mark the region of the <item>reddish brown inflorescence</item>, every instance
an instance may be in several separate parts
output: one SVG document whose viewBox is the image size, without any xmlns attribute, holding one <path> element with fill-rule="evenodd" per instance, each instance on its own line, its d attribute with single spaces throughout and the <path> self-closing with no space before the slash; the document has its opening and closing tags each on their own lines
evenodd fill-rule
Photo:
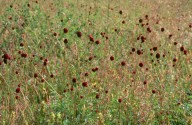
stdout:
<svg viewBox="0 0 192 125">
<path fill-rule="evenodd" d="M 123 13 L 122 10 L 121 11 L 120 9 L 119 14 L 123 15 L 121 14 Z"/>
<path fill-rule="evenodd" d="M 127 65 L 126 64 L 125 61 L 122 61 L 121 64 L 123 66 Z"/>
<path fill-rule="evenodd" d="M 34 78 L 37 78 L 38 76 L 38 74 L 36 73 L 34 73 Z"/>
<path fill-rule="evenodd" d="M 120 99 L 119 97 L 118 102 L 121 103 L 122 101 L 121 97 Z"/>
<path fill-rule="evenodd" d="M 140 67 L 143 67 L 143 63 L 141 61 L 139 64 Z"/>
<path fill-rule="evenodd" d="M 163 28 L 161 28 L 161 32 L 164 32 L 165 29 Z"/>
<path fill-rule="evenodd" d="M 17 88 L 16 89 L 16 93 L 20 93 L 20 87 L 19 87 Z"/>
<path fill-rule="evenodd" d="M 67 44 L 68 43 L 68 39 L 64 39 L 64 43 Z"/>
<path fill-rule="evenodd" d="M 76 77 L 75 79 L 74 77 L 72 80 L 73 83 L 76 83 L 77 81 Z"/>
<path fill-rule="evenodd" d="M 112 56 L 110 56 L 110 60 L 113 61 L 114 59 L 114 57 Z"/>
<path fill-rule="evenodd" d="M 76 33 L 79 38 L 81 38 L 82 34 L 80 31 L 77 31 Z"/>
<path fill-rule="evenodd" d="M 68 29 L 66 28 L 64 28 L 63 31 L 64 33 L 68 33 Z"/>
<path fill-rule="evenodd" d="M 96 94 L 96 99 L 99 99 L 100 95 L 98 94 Z"/>
<path fill-rule="evenodd" d="M 82 85 L 84 87 L 88 87 L 88 83 L 87 82 L 83 82 Z"/>
<path fill-rule="evenodd" d="M 152 92 L 154 95 L 156 92 L 156 90 L 153 89 Z"/>
</svg>

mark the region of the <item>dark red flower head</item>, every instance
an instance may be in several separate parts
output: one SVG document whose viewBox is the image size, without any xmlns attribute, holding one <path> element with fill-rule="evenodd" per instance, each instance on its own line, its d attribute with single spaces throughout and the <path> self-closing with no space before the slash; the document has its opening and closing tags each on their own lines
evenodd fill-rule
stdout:
<svg viewBox="0 0 192 125">
<path fill-rule="evenodd" d="M 147 29 L 148 32 L 151 32 L 151 30 L 149 26 Z"/>
<path fill-rule="evenodd" d="M 64 33 L 67 33 L 68 31 L 67 27 L 66 29 L 65 27 L 63 30 Z"/>
<path fill-rule="evenodd" d="M 77 79 L 75 78 L 73 78 L 72 81 L 74 83 L 76 83 Z"/>
<path fill-rule="evenodd" d="M 121 14 L 123 13 L 122 10 L 121 11 L 120 9 L 119 14 L 123 15 Z"/>
<path fill-rule="evenodd" d="M 88 87 L 88 83 L 87 82 L 83 82 L 82 85 L 84 87 Z"/>
<path fill-rule="evenodd" d="M 158 52 L 156 55 L 157 60 L 159 57 L 160 59 L 160 54 Z"/>
<path fill-rule="evenodd" d="M 19 96 L 17 95 L 14 97 L 17 99 L 19 99 Z"/>
<path fill-rule="evenodd" d="M 46 81 L 45 80 L 43 77 L 41 80 L 42 83 Z"/>
<path fill-rule="evenodd" d="M 177 45 L 177 42 L 174 42 L 174 45 Z"/>
<path fill-rule="evenodd" d="M 146 38 L 143 36 L 141 36 L 141 41 L 142 43 L 145 42 Z"/>
<path fill-rule="evenodd" d="M 52 34 L 55 36 L 57 36 L 57 33 L 55 32 Z"/>
<path fill-rule="evenodd" d="M 185 50 L 183 51 L 186 56 L 187 54 L 187 50 Z"/>
<path fill-rule="evenodd" d="M 180 51 L 184 51 L 184 47 L 182 45 L 180 48 Z"/>
<path fill-rule="evenodd" d="M 27 54 L 25 53 L 21 53 L 21 57 L 26 58 L 27 56 Z"/>
<path fill-rule="evenodd" d="M 89 58 L 89 60 L 90 62 L 93 58 L 91 55 Z"/>
<path fill-rule="evenodd" d="M 66 43 L 68 43 L 68 39 L 64 39 L 64 43 L 68 44 Z"/>
<path fill-rule="evenodd" d="M 173 58 L 173 62 L 176 62 L 178 60 L 175 58 Z"/>
<path fill-rule="evenodd" d="M 127 65 L 126 64 L 125 61 L 122 61 L 121 64 L 123 66 Z"/>
<path fill-rule="evenodd" d="M 142 54 L 142 51 L 141 50 L 137 50 L 137 54 L 140 55 Z"/>
<path fill-rule="evenodd" d="M 99 44 L 100 44 L 100 41 L 98 40 L 94 43 Z"/>
<path fill-rule="evenodd" d="M 16 93 L 19 93 L 20 91 L 20 87 L 19 87 L 16 89 Z"/>
<path fill-rule="evenodd" d="M 135 52 L 135 48 L 132 48 L 132 52 Z"/>
<path fill-rule="evenodd" d="M 21 84 L 18 84 L 18 87 L 21 87 Z"/>
<path fill-rule="evenodd" d="M 53 78 L 54 76 L 54 74 L 51 74 L 50 77 Z"/>
<path fill-rule="evenodd" d="M 21 42 L 20 45 L 22 48 L 24 45 L 24 43 Z"/>
<path fill-rule="evenodd" d="M 192 24 L 189 24 L 189 28 L 192 28 Z"/>
<path fill-rule="evenodd" d="M 5 53 L 2 57 L 3 58 L 6 60 L 9 59 L 7 60 L 11 60 L 11 56 L 9 54 Z"/>
<path fill-rule="evenodd" d="M 147 83 L 146 79 L 143 83 L 145 86 Z"/>
<path fill-rule="evenodd" d="M 169 37 L 169 39 L 174 35 L 170 34 Z"/>
<path fill-rule="evenodd" d="M 143 67 L 143 63 L 141 61 L 139 64 L 140 67 Z"/>
<path fill-rule="evenodd" d="M 93 42 L 94 42 L 94 39 L 92 35 L 89 35 L 89 40 Z"/>
<path fill-rule="evenodd" d="M 164 32 L 165 29 L 163 28 L 161 28 L 161 32 Z"/>
<path fill-rule="evenodd" d="M 96 94 L 96 99 L 99 99 L 100 95 L 98 94 Z"/>
<path fill-rule="evenodd" d="M 120 99 L 119 97 L 118 102 L 121 103 L 122 101 L 121 97 Z"/>
<path fill-rule="evenodd" d="M 114 56 L 110 56 L 110 60 L 113 61 L 114 60 Z"/>
<path fill-rule="evenodd" d="M 76 33 L 79 38 L 82 36 L 82 33 L 79 31 L 76 32 Z"/>
<path fill-rule="evenodd" d="M 153 51 L 157 51 L 157 47 L 153 47 Z"/>
<path fill-rule="evenodd" d="M 38 74 L 36 73 L 34 73 L 34 77 L 37 78 L 38 76 Z"/>
<path fill-rule="evenodd" d="M 152 93 L 155 94 L 156 92 L 156 90 L 152 90 Z"/>
<path fill-rule="evenodd" d="M 84 75 L 87 76 L 89 75 L 87 71 Z"/>
<path fill-rule="evenodd" d="M 92 72 L 94 72 L 98 71 L 98 67 L 94 68 L 92 68 Z"/>
</svg>

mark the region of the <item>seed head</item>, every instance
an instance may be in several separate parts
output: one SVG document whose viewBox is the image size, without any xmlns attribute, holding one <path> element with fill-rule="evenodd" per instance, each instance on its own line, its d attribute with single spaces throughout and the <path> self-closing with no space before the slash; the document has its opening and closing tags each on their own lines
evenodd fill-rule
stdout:
<svg viewBox="0 0 192 125">
<path fill-rule="evenodd" d="M 83 82 L 82 85 L 84 87 L 88 87 L 88 83 L 87 82 Z"/>
<path fill-rule="evenodd" d="M 16 93 L 20 93 L 20 87 L 19 87 L 17 88 L 16 89 Z"/>
<path fill-rule="evenodd" d="M 143 67 L 143 63 L 141 61 L 139 64 L 140 67 Z"/>
<path fill-rule="evenodd" d="M 110 60 L 113 61 L 114 59 L 114 57 L 112 56 L 110 56 Z"/>
<path fill-rule="evenodd" d="M 120 99 L 119 97 L 118 102 L 121 103 L 122 101 L 121 97 Z"/>
<path fill-rule="evenodd" d="M 80 31 L 77 31 L 76 33 L 79 38 L 81 38 L 82 34 Z"/>
<path fill-rule="evenodd" d="M 63 31 L 64 33 L 68 33 L 68 29 L 66 28 L 64 28 Z"/>
</svg>

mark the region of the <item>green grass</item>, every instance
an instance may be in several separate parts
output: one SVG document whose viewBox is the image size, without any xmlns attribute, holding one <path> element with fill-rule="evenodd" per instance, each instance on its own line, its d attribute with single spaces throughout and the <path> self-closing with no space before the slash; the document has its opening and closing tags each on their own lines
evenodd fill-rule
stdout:
<svg viewBox="0 0 192 125">
<path fill-rule="evenodd" d="M 23 124 L 46 125 L 103 125 L 101 124 L 110 125 L 159 125 L 163 124 L 176 125 L 188 125 L 192 124 L 192 43 L 191 34 L 192 30 L 191 13 L 192 2 L 187 0 L 182 2 L 178 0 L 170 1 L 158 1 L 110 0 L 77 0 L 37 1 L 39 2 L 25 0 L 19 1 L 13 1 L 0 1 L 0 22 L 0 103 L 0 123 L 3 125 L 19 125 Z M 80 38 L 77 34 L 78 30 L 83 34 Z M 90 41 L 89 34 L 94 38 L 94 42 Z M 62 30 L 65 28 L 69 29 L 67 33 Z M 87 87 L 83 86 L 83 82 L 87 82 Z M 147 32 L 147 28 L 151 28 L 151 32 Z M 164 32 L 160 31 L 162 27 L 166 30 Z M 112 55 L 114 60 L 109 60 Z M 142 36 L 146 39 L 142 42 Z M 67 44 L 63 41 L 67 39 Z M 99 44 L 95 44 L 98 39 Z M 152 49 L 157 46 L 157 50 Z M 156 57 L 160 53 L 160 58 Z M 142 68 L 139 63 L 143 64 Z M 121 65 L 124 61 L 125 65 Z M 183 45 L 184 49 L 181 51 Z M 138 22 L 142 19 L 141 23 Z"/>
</svg>

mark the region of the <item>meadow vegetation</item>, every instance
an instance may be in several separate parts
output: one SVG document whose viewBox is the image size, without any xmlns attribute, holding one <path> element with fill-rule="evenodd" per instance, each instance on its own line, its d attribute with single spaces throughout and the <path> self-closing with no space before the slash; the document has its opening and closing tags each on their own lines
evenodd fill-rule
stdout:
<svg viewBox="0 0 192 125">
<path fill-rule="evenodd" d="M 192 7 L 192 0 L 0 0 L 0 124 L 5 125 L 105 125 L 192 125 Z"/>
</svg>

